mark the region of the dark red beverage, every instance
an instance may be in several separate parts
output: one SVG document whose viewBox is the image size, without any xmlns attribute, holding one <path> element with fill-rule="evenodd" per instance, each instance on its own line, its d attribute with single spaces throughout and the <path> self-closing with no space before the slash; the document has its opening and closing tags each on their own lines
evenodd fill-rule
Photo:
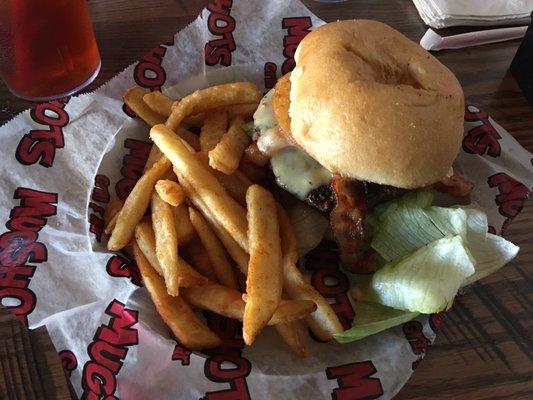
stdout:
<svg viewBox="0 0 533 400">
<path fill-rule="evenodd" d="M 35 100 L 44 100 L 71 94 L 88 84 L 97 76 L 100 66 L 100 57 L 89 16 L 86 0 L 0 0 L 0 74 L 13 94 L 26 99 Z"/>
</svg>

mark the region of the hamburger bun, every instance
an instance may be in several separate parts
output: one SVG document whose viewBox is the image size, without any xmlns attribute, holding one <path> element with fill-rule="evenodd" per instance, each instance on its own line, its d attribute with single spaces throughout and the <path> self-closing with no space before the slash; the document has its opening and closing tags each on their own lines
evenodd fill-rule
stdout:
<svg viewBox="0 0 533 400">
<path fill-rule="evenodd" d="M 454 74 L 420 46 L 385 24 L 368 20 L 349 20 L 327 24 L 310 33 L 302 40 L 295 55 L 296 67 L 290 77 L 290 138 L 331 172 L 345 177 L 404 188 L 417 188 L 437 182 L 447 175 L 460 147 L 463 130 L 464 102 L 462 89 Z M 286 82 L 279 85 L 287 93 Z"/>
</svg>

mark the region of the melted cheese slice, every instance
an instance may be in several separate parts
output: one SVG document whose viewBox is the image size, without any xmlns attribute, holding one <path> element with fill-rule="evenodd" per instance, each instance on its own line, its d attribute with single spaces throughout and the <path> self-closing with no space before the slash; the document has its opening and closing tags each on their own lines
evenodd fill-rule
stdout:
<svg viewBox="0 0 533 400">
<path fill-rule="evenodd" d="M 273 90 L 271 90 L 262 99 L 253 117 L 256 130 L 255 138 L 259 150 L 271 157 L 270 163 L 278 184 L 285 189 L 303 201 L 308 196 L 309 192 L 323 185 L 328 185 L 331 181 L 331 173 L 312 158 L 285 138 L 279 131 L 272 105 Z"/>
</svg>

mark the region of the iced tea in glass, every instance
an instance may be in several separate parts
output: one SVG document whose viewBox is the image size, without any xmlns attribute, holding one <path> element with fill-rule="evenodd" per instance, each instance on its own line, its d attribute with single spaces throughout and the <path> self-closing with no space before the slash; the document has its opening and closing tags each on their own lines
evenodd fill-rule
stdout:
<svg viewBox="0 0 533 400">
<path fill-rule="evenodd" d="M 101 61 L 89 16 L 87 0 L 0 0 L 0 74 L 10 91 L 17 96 L 29 100 L 41 101 L 66 96 L 74 93 L 92 82 L 99 72 Z"/>
</svg>

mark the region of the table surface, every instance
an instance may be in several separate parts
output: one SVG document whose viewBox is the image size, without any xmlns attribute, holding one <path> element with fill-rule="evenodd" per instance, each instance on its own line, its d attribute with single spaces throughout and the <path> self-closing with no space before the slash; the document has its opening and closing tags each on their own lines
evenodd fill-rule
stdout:
<svg viewBox="0 0 533 400">
<path fill-rule="evenodd" d="M 447 314 L 437 339 L 421 365 L 397 398 L 402 399 L 450 399 L 459 395 L 472 400 L 504 399 L 529 399 L 533 397 L 533 350 L 531 333 L 533 326 L 533 274 L 529 268 L 533 262 L 533 207 L 529 199 L 525 209 L 513 222 L 508 231 L 508 238 L 521 247 L 518 257 L 496 274 L 483 280 L 458 297 L 452 310 Z M 102 72 L 88 90 L 93 90 L 194 19 L 205 4 L 204 0 L 156 0 L 149 2 L 141 0 L 89 0 L 93 23 L 102 58 Z M 526 101 L 507 69 L 520 42 L 513 41 L 458 50 L 438 52 L 435 56 L 454 72 L 463 86 L 467 101 L 478 106 L 488 113 L 505 128 L 529 151 L 533 151 L 533 111 Z M 362 18 L 376 19 L 387 23 L 417 42 L 427 30 L 410 0 L 355 0 L 332 4 L 319 3 L 307 0 L 305 4 L 323 20 L 332 21 L 339 19 Z M 4 85 L 0 82 L 0 124 L 32 104 L 11 96 Z M 50 370 L 61 368 L 56 358 L 49 357 Z M 0 318 L 0 330 L 6 320 Z M 458 31 L 453 29 L 444 33 Z"/>
</svg>

